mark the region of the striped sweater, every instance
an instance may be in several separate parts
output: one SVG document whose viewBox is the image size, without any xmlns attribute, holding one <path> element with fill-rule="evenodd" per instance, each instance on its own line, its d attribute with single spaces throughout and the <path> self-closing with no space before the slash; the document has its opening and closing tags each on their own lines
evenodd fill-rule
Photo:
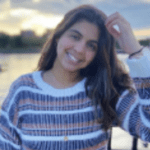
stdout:
<svg viewBox="0 0 150 150">
<path fill-rule="evenodd" d="M 94 115 L 94 107 L 91 100 L 86 95 L 84 85 L 86 79 L 84 79 L 72 87 L 64 89 L 56 89 L 44 82 L 41 75 L 42 71 L 37 71 L 20 77 L 12 84 L 8 94 L 2 106 L 0 117 L 0 150 L 107 150 L 108 140 L 110 135 L 110 131 L 105 132 L 102 125 L 98 123 Z M 127 90 L 123 92 L 118 101 L 116 107 L 116 112 L 120 121 L 121 121 L 120 127 L 128 132 L 132 135 L 140 138 L 145 141 L 150 141 L 150 51 L 146 51 L 141 59 L 126 60 L 130 69 L 130 74 L 134 81 L 137 92 L 135 93 L 131 93 Z M 102 111 L 100 107 L 98 109 L 98 117 L 102 118 Z"/>
</svg>

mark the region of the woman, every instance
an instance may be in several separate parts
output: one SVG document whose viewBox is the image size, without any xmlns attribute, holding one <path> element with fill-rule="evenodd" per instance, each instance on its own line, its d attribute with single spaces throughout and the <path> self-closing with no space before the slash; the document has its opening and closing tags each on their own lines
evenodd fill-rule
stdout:
<svg viewBox="0 0 150 150">
<path fill-rule="evenodd" d="M 43 52 L 38 65 L 38 71 L 22 76 L 13 83 L 6 99 L 3 104 L 1 113 L 0 134 L 0 149 L 47 150 L 79 150 L 83 149 L 90 150 L 107 150 L 108 141 L 110 134 L 110 128 L 113 126 L 119 126 L 135 137 L 139 137 L 145 141 L 150 141 L 150 121 L 148 120 L 150 103 L 147 99 L 149 98 L 149 77 L 150 63 L 148 57 L 150 54 L 149 49 L 141 47 L 134 37 L 129 23 L 118 13 L 114 13 L 108 17 L 102 12 L 93 6 L 87 5 L 83 5 L 68 12 L 65 16 L 43 48 Z M 118 59 L 115 50 L 115 38 L 124 51 L 130 55 L 130 60 L 127 61 L 130 68 L 130 74 L 133 79 L 134 84 L 127 73 L 123 68 Z M 113 25 L 118 25 L 119 31 L 114 28 Z"/>
</svg>

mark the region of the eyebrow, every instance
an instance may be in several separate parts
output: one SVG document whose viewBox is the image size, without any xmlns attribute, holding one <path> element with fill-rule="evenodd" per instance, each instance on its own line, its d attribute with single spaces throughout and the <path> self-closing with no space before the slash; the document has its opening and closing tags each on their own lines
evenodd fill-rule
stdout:
<svg viewBox="0 0 150 150">
<path fill-rule="evenodd" d="M 83 35 L 78 31 L 74 29 L 70 29 L 71 32 L 74 32 L 80 35 L 81 36 Z"/>
<path fill-rule="evenodd" d="M 79 34 L 81 36 L 83 35 L 78 31 L 74 29 L 70 29 L 69 31 Z M 94 42 L 94 43 L 98 44 L 98 41 L 94 40 L 90 40 L 90 42 Z"/>
</svg>

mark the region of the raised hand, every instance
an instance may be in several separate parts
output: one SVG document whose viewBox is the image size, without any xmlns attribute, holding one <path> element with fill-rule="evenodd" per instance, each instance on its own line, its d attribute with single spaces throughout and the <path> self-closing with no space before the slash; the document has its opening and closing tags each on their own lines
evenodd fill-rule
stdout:
<svg viewBox="0 0 150 150">
<path fill-rule="evenodd" d="M 131 27 L 128 21 L 121 15 L 119 15 L 121 14 L 117 12 L 109 16 L 108 17 L 106 20 L 105 25 L 108 31 L 118 42 L 120 46 L 125 52 L 129 54 L 133 53 L 137 51 L 142 47 L 136 39 L 134 35 Z M 117 25 L 119 29 L 119 31 L 113 27 L 115 26 L 113 25 Z"/>
</svg>

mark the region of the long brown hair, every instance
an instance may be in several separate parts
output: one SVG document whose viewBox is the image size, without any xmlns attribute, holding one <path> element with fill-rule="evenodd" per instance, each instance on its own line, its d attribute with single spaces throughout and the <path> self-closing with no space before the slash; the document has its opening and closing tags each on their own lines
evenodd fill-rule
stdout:
<svg viewBox="0 0 150 150">
<path fill-rule="evenodd" d="M 38 70 L 46 71 L 52 68 L 57 55 L 56 52 L 56 40 L 60 38 L 66 30 L 67 30 L 74 24 L 80 21 L 85 20 L 96 25 L 99 29 L 100 32 L 98 44 L 98 50 L 95 58 L 90 65 L 80 71 L 80 75 L 87 78 L 85 85 L 86 92 L 88 97 L 91 98 L 95 105 L 96 111 L 97 113 L 97 107 L 99 104 L 102 109 L 103 113 L 103 118 L 99 122 L 104 124 L 104 129 L 106 130 L 111 127 L 113 121 L 118 119 L 115 110 L 115 106 L 121 93 L 126 89 L 132 89 L 131 86 L 132 82 L 128 74 L 125 70 L 122 63 L 117 57 L 115 49 L 115 45 L 116 43 L 114 38 L 110 35 L 105 26 L 105 21 L 107 17 L 103 12 L 93 6 L 89 5 L 83 5 L 70 11 L 65 15 L 63 20 L 58 25 L 47 41 L 43 48 L 42 54 L 38 66 Z"/>
</svg>

